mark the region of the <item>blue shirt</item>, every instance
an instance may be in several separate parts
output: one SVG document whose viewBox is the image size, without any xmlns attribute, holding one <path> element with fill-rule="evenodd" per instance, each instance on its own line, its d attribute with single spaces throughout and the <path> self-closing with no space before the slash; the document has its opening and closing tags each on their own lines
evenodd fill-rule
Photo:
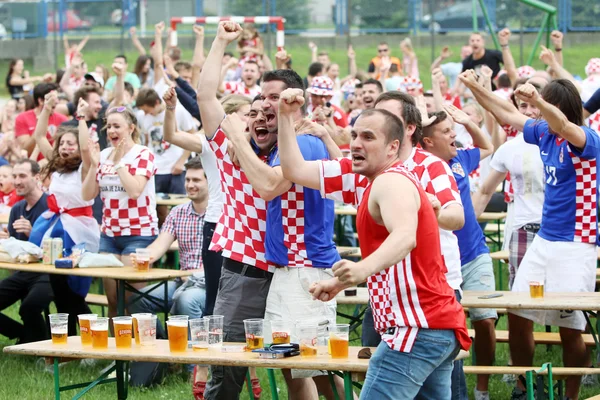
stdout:
<svg viewBox="0 0 600 400">
<path fill-rule="evenodd" d="M 267 260 L 278 265 L 294 267 L 308 266 L 324 268 L 329 268 L 340 259 L 338 252 L 332 239 L 335 218 L 333 201 L 322 198 L 319 191 L 294 184 L 289 191 L 268 202 L 267 208 L 266 237 L 265 247 Z M 310 135 L 302 135 L 297 137 L 297 141 L 304 159 L 310 161 L 329 159 L 326 147 L 320 139 Z M 270 162 L 272 168 L 281 164 L 278 153 Z"/>
<path fill-rule="evenodd" d="M 477 220 L 471 199 L 470 190 L 469 174 L 477 168 L 480 162 L 480 151 L 477 147 L 470 149 L 459 149 L 456 156 L 449 161 L 449 164 L 457 183 L 463 205 L 465 222 L 463 228 L 454 232 L 458 239 L 459 248 L 461 259 L 461 265 L 465 265 L 481 255 L 489 252 L 483 232 Z"/>
<path fill-rule="evenodd" d="M 550 241 L 597 243 L 597 185 L 596 162 L 600 147 L 600 139 L 596 133 L 588 127 L 581 126 L 586 136 L 586 143 L 583 149 L 578 149 L 550 132 L 547 122 L 529 119 L 524 126 L 523 135 L 525 141 L 539 146 L 545 174 L 545 199 L 543 207 L 541 228 L 537 235 Z"/>
</svg>

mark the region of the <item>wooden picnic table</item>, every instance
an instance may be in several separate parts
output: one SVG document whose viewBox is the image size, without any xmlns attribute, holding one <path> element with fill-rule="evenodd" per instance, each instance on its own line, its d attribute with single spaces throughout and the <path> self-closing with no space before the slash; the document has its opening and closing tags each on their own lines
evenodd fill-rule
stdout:
<svg viewBox="0 0 600 400">
<path fill-rule="evenodd" d="M 344 206 L 338 207 L 335 208 L 335 215 L 347 215 L 356 216 L 357 214 L 357 209 L 351 206 L 345 205 Z"/>
<path fill-rule="evenodd" d="M 339 371 L 343 371 L 345 392 L 345 399 L 353 399 L 352 380 L 352 373 L 367 373 L 369 359 L 359 359 L 357 355 L 362 347 L 350 346 L 348 358 L 334 359 L 327 353 L 327 346 L 319 346 L 317 356 L 313 357 L 306 357 L 298 356 L 279 359 L 260 359 L 257 354 L 250 352 L 224 352 L 219 348 L 211 348 L 205 351 L 196 352 L 189 349 L 185 352 L 174 353 L 169 350 L 168 340 L 156 340 L 155 346 L 138 346 L 133 344 L 131 349 L 116 349 L 114 338 L 109 338 L 108 349 L 96 349 L 82 346 L 80 336 L 70 336 L 66 345 L 55 345 L 49 340 L 5 347 L 4 352 L 10 354 L 49 357 L 54 357 L 55 385 L 55 398 L 60 399 L 59 371 L 58 362 L 60 357 L 84 359 L 84 358 L 95 359 L 116 360 L 122 368 L 122 362 L 133 361 L 160 362 L 187 364 L 194 364 L 253 367 L 284 369 L 297 369 Z M 126 380 L 123 375 L 117 379 L 118 398 L 123 399 L 127 398 Z M 461 351 L 457 359 L 468 358 L 469 352 Z M 224 343 L 224 346 L 242 346 L 246 343 Z M 272 392 L 277 393 L 276 388 L 272 387 Z M 370 348 L 374 354 L 375 348 Z"/>
<path fill-rule="evenodd" d="M 166 199 L 159 196 L 156 196 L 156 202 L 157 206 L 176 206 L 187 203 L 187 202 L 191 201 L 186 195 L 176 194 L 168 194 L 169 198 Z"/>
<path fill-rule="evenodd" d="M 498 260 L 508 262 L 509 256 L 509 251 L 507 250 L 502 250 L 490 253 L 492 260 Z M 600 247 L 597 247 L 597 258 L 599 262 L 600 260 Z"/>
<path fill-rule="evenodd" d="M 8 224 L 9 220 L 10 214 L 6 213 L 8 214 L 0 214 L 0 224 Z"/>
<path fill-rule="evenodd" d="M 506 212 L 483 212 L 478 218 L 479 223 L 480 222 L 486 222 L 497 221 L 502 220 L 506 218 L 507 214 Z"/>
<path fill-rule="evenodd" d="M 544 310 L 568 310 L 595 311 L 600 309 L 600 293 L 596 292 L 546 292 L 543 298 L 531 298 L 529 292 L 495 291 L 496 292 L 474 291 L 464 291 L 461 303 L 464 307 L 475 308 L 496 308 L 519 309 Z M 501 298 L 481 299 L 480 297 L 494 293 L 502 294 Z"/>
</svg>

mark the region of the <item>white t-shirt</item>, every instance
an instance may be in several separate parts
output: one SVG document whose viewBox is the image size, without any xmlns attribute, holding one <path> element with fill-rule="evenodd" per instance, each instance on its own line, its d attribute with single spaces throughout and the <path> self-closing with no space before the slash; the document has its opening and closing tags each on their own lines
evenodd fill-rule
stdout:
<svg viewBox="0 0 600 400">
<path fill-rule="evenodd" d="M 198 134 L 202 142 L 202 152 L 198 154 L 202 162 L 203 168 L 206 174 L 208 185 L 208 204 L 205 215 L 205 222 L 218 223 L 223 211 L 224 196 L 221 187 L 220 174 L 217 166 L 216 157 L 207 140 L 204 134 Z"/>
<path fill-rule="evenodd" d="M 514 214 L 512 220 L 512 227 L 513 231 L 529 223 L 541 223 L 544 198 L 544 166 L 539 153 L 539 147 L 525 142 L 522 133 L 499 147 L 491 160 L 490 167 L 495 170 L 502 173 L 509 172 L 511 182 L 514 192 Z"/>
</svg>

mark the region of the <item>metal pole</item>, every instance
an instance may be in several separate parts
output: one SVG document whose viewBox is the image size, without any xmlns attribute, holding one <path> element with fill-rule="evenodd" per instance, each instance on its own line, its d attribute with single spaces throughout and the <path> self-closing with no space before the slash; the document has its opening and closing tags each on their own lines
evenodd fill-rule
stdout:
<svg viewBox="0 0 600 400">
<path fill-rule="evenodd" d="M 58 19 L 57 1 L 53 1 L 53 20 L 54 30 L 53 34 L 54 60 L 54 68 L 56 72 L 59 69 L 58 66 L 58 48 L 57 23 Z"/>
<path fill-rule="evenodd" d="M 139 11 L 140 17 L 139 15 L 140 23 L 140 35 L 143 39 L 144 38 L 146 34 L 146 23 L 147 25 L 146 16 L 147 18 L 146 13 L 147 0 L 140 0 L 139 5 Z"/>
<path fill-rule="evenodd" d="M 435 30 L 434 26 L 435 24 L 434 11 L 434 7 L 433 0 L 429 0 L 429 12 L 431 17 L 430 26 L 431 51 L 431 61 L 432 63 L 435 59 Z"/>
<path fill-rule="evenodd" d="M 472 20 L 473 32 L 477 32 L 478 30 L 477 8 L 477 0 L 472 0 Z M 433 15 L 431 12 L 432 17 L 433 19 Z"/>
<path fill-rule="evenodd" d="M 125 10 L 125 0 L 121 0 L 121 23 L 120 44 L 120 53 L 124 55 L 124 41 L 125 21 L 126 17 Z"/>
<path fill-rule="evenodd" d="M 351 37 L 351 23 L 352 19 L 351 6 L 351 1 L 353 0 L 346 0 L 346 32 L 347 50 L 351 45 L 352 44 Z M 350 60 L 348 60 L 348 71 L 350 71 Z"/>
<path fill-rule="evenodd" d="M 520 33 L 519 40 L 520 56 L 519 58 L 520 62 L 520 66 L 524 65 L 524 41 L 523 10 L 523 5 L 522 3 L 518 3 L 519 16 L 520 26 Z"/>
<path fill-rule="evenodd" d="M 532 50 L 527 62 L 527 65 L 531 65 L 531 64 L 539 46 L 540 42 L 549 22 L 550 14 L 545 14 L 543 21 L 537 36 L 536 37 Z"/>
</svg>

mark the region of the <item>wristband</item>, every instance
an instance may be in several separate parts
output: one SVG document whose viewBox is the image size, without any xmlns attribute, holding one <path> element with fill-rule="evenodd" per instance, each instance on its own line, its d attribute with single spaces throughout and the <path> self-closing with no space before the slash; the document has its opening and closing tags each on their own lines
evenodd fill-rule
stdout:
<svg viewBox="0 0 600 400">
<path fill-rule="evenodd" d="M 168 106 L 167 104 L 166 109 L 169 110 L 175 110 L 176 108 L 176 106 Z"/>
<path fill-rule="evenodd" d="M 80 114 L 76 114 L 75 119 L 79 121 L 84 120 L 85 120 L 85 116 Z"/>
<path fill-rule="evenodd" d="M 559 49 L 555 48 L 555 51 L 558 52 L 562 51 L 562 48 L 557 48 Z"/>
<path fill-rule="evenodd" d="M 507 48 L 510 46 L 507 44 L 503 45 L 501 45 L 501 48 Z"/>
</svg>

